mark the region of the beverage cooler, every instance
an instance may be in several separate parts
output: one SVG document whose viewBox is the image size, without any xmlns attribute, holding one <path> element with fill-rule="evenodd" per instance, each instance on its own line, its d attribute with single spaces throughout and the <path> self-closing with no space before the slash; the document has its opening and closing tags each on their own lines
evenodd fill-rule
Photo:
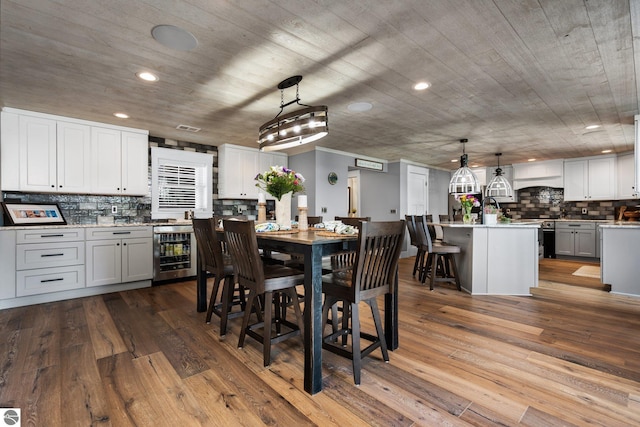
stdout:
<svg viewBox="0 0 640 427">
<path fill-rule="evenodd" d="M 158 282 L 196 276 L 197 270 L 197 251 L 195 238 L 192 225 L 172 225 L 154 226 L 154 274 L 153 281 Z"/>
</svg>

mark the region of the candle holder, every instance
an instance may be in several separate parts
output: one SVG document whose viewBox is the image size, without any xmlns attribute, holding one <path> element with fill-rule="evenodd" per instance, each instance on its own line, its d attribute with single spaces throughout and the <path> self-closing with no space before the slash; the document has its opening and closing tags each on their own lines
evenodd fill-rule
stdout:
<svg viewBox="0 0 640 427">
<path fill-rule="evenodd" d="M 258 217 L 257 222 L 258 224 L 267 222 L 266 215 L 266 202 L 259 202 L 258 205 Z"/>
<path fill-rule="evenodd" d="M 308 219 L 307 215 L 308 209 L 307 207 L 298 207 L 298 230 L 301 231 L 307 231 L 309 227 L 308 226 Z"/>
</svg>

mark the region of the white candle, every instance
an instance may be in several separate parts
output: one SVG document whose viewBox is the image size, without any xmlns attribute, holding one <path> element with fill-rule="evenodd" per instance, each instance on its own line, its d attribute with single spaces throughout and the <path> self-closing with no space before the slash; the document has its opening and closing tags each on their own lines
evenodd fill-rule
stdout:
<svg viewBox="0 0 640 427">
<path fill-rule="evenodd" d="M 307 196 L 305 195 L 299 195 L 298 198 L 298 207 L 307 207 Z"/>
<path fill-rule="evenodd" d="M 258 193 L 258 203 L 266 203 L 266 198 L 264 193 Z"/>
</svg>

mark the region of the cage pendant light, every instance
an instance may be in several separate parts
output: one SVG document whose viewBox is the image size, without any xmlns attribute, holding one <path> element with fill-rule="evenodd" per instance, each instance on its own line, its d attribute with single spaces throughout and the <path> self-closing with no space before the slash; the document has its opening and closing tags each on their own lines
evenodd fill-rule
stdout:
<svg viewBox="0 0 640 427">
<path fill-rule="evenodd" d="M 512 197 L 513 193 L 513 189 L 508 181 L 502 174 L 502 170 L 500 167 L 499 159 L 502 153 L 496 153 L 498 160 L 498 166 L 495 172 L 495 175 L 490 181 L 485 189 L 485 197 Z"/>
<path fill-rule="evenodd" d="M 302 80 L 302 76 L 298 75 L 287 78 L 277 85 L 281 92 L 280 112 L 271 120 L 260 126 L 258 141 L 261 151 L 272 151 L 290 148 L 318 140 L 328 134 L 328 106 L 310 106 L 299 102 L 298 84 Z M 284 90 L 296 85 L 296 98 L 290 102 L 284 103 Z M 296 104 L 304 108 L 282 115 L 285 107 Z"/>
<path fill-rule="evenodd" d="M 457 170 L 456 170 L 451 179 L 449 185 L 449 193 L 455 196 L 458 196 L 464 194 L 477 194 L 481 193 L 481 190 L 479 182 L 476 176 L 467 165 L 468 161 L 468 157 L 464 149 L 464 145 L 469 139 L 461 139 L 460 141 L 463 145 L 463 153 L 460 159 L 461 167 Z"/>
</svg>

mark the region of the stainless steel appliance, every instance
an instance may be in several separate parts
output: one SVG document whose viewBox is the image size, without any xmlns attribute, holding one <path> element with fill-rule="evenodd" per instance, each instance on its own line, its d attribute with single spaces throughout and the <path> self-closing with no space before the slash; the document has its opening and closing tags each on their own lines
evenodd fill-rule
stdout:
<svg viewBox="0 0 640 427">
<path fill-rule="evenodd" d="M 543 236 L 543 254 L 544 258 L 556 258 L 555 251 L 555 221 L 543 221 L 541 225 Z"/>
<path fill-rule="evenodd" d="M 153 281 L 157 282 L 195 276 L 197 271 L 197 252 L 195 236 L 192 225 L 164 225 L 160 226 L 154 226 L 154 272 Z"/>
</svg>

